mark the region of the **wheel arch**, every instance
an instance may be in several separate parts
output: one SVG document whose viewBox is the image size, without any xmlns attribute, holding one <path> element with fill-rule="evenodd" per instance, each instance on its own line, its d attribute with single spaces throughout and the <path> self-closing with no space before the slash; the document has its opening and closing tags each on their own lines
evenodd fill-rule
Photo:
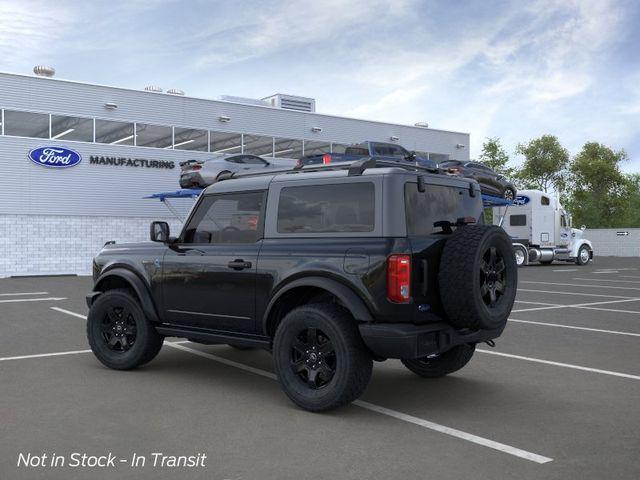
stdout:
<svg viewBox="0 0 640 480">
<path fill-rule="evenodd" d="M 116 288 L 129 288 L 134 291 L 147 318 L 152 321 L 159 322 L 159 318 L 155 306 L 148 288 L 143 280 L 134 272 L 122 267 L 118 267 L 107 271 L 100 275 L 96 281 L 92 293 L 87 298 L 87 302 L 89 307 L 98 296 L 106 291 Z"/>
<path fill-rule="evenodd" d="M 303 277 L 292 281 L 278 289 L 269 302 L 265 310 L 262 320 L 262 331 L 272 337 L 279 322 L 291 309 L 306 303 L 310 300 L 324 294 L 332 296 L 353 315 L 354 319 L 359 322 L 371 322 L 373 319 L 370 312 L 365 303 L 351 288 L 333 279 L 322 277 Z"/>
<path fill-rule="evenodd" d="M 579 251 L 582 246 L 587 246 L 590 252 L 590 257 L 593 258 L 593 248 L 592 244 L 589 240 L 585 239 L 580 239 L 580 241 L 575 244 L 572 249 L 571 256 L 575 258 L 576 257 L 577 257 Z"/>
</svg>

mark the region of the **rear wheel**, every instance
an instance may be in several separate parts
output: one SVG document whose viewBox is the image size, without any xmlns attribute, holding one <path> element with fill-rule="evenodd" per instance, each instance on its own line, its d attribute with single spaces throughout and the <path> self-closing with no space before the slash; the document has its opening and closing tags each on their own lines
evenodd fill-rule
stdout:
<svg viewBox="0 0 640 480">
<path fill-rule="evenodd" d="M 525 248 L 521 246 L 515 246 L 514 249 L 514 254 L 515 260 L 517 267 L 521 267 L 526 265 L 526 262 L 527 252 Z"/>
<path fill-rule="evenodd" d="M 114 289 L 102 293 L 95 301 L 91 307 L 87 319 L 87 335 L 90 346 L 96 357 L 106 366 L 113 369 L 124 370 L 135 368 L 151 361 L 159 352 L 162 346 L 164 337 L 160 335 L 146 318 L 136 298 L 128 289 Z"/>
<path fill-rule="evenodd" d="M 503 197 L 505 200 L 509 200 L 513 201 L 515 198 L 516 194 L 515 190 L 509 187 L 506 187 L 503 193 Z"/>
<path fill-rule="evenodd" d="M 515 300 L 517 281 L 517 268 L 511 240 L 501 227 L 482 225 L 469 225 L 457 229 L 445 243 L 440 262 L 439 283 L 441 300 L 450 324 L 457 328 L 486 329 L 496 329 L 504 326 Z"/>
<path fill-rule="evenodd" d="M 475 344 L 463 344 L 455 347 L 443 353 L 439 354 L 430 355 L 426 357 L 415 359 L 401 359 L 402 363 L 412 372 L 424 378 L 434 378 L 441 377 L 459 370 L 465 366 L 473 356 L 475 349 Z"/>
<path fill-rule="evenodd" d="M 297 308 L 288 313 L 281 322 L 276 332 L 273 350 L 275 369 L 282 388 L 289 398 L 303 409 L 316 412 L 330 410 L 349 403 L 358 398 L 364 391 L 370 380 L 372 368 L 372 359 L 361 338 L 355 320 L 344 308 L 331 304 L 313 304 Z"/>
</svg>

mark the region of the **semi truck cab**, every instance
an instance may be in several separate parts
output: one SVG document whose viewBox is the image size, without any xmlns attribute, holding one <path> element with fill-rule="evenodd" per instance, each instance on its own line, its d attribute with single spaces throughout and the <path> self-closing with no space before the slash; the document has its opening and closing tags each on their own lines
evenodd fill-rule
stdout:
<svg viewBox="0 0 640 480">
<path fill-rule="evenodd" d="M 521 266 L 536 262 L 544 264 L 551 264 L 554 260 L 559 261 L 575 262 L 580 265 L 588 264 L 593 258 L 593 248 L 591 242 L 584 238 L 584 226 L 580 229 L 573 228 L 570 214 L 563 208 L 558 199 L 547 193 L 537 190 L 521 190 L 518 194 L 512 205 L 504 207 L 494 207 L 493 223 L 503 227 L 512 240 L 517 264 Z"/>
</svg>

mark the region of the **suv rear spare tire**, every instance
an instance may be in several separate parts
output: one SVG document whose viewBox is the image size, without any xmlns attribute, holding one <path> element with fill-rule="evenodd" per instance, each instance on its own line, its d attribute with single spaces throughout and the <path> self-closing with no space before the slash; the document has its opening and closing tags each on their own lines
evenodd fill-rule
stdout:
<svg viewBox="0 0 640 480">
<path fill-rule="evenodd" d="M 450 324 L 457 328 L 484 329 L 498 329 L 505 325 L 515 299 L 517 284 L 517 269 L 511 240 L 501 227 L 484 225 L 469 225 L 457 229 L 445 243 L 440 263 L 439 282 L 440 297 Z"/>
</svg>

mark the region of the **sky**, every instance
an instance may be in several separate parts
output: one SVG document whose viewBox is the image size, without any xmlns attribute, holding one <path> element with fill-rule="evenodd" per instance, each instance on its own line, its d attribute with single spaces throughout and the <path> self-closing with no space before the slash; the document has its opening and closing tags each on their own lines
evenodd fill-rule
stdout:
<svg viewBox="0 0 640 480">
<path fill-rule="evenodd" d="M 513 153 L 517 144 L 545 134 L 554 134 L 573 155 L 589 140 L 627 151 L 630 160 L 622 165 L 626 172 L 640 172 L 640 2 L 634 0 L 430 1 L 408 0 L 322 0 L 212 1 L 184 0 L 74 1 L 0 0 L 0 71 L 29 74 L 35 64 L 53 65 L 59 78 L 139 89 L 147 85 L 182 89 L 190 96 L 213 98 L 225 95 L 261 98 L 277 92 L 316 98 L 317 112 L 405 124 L 427 121 L 431 128 L 471 133 L 470 154 L 476 158 L 486 137 L 499 137 L 516 165 L 522 160 Z"/>
</svg>

